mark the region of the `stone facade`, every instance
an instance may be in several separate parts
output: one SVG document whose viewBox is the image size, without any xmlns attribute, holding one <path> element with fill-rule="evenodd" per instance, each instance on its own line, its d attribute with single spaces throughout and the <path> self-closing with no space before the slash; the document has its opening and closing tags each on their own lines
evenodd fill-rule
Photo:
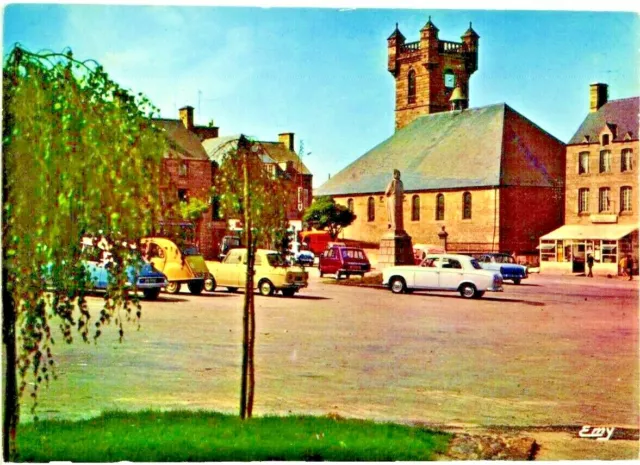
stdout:
<svg viewBox="0 0 640 465">
<path fill-rule="evenodd" d="M 462 42 L 443 41 L 438 39 L 438 30 L 430 19 L 420 32 L 420 41 L 408 43 L 397 28 L 388 40 L 388 70 L 394 76 L 396 89 L 395 117 L 395 129 L 397 130 L 405 126 L 418 116 L 450 110 L 452 106 L 451 99 L 454 89 L 458 88 L 466 101 L 468 97 L 470 76 L 477 68 L 479 36 L 470 27 L 461 38 Z M 462 108 L 467 108 L 465 103 Z"/>
<path fill-rule="evenodd" d="M 615 142 L 604 145 L 601 140 L 588 143 L 567 146 L 566 171 L 566 191 L 565 224 L 592 224 L 602 213 L 615 216 L 615 223 L 636 224 L 640 221 L 638 214 L 638 173 L 636 165 L 640 146 L 638 140 Z M 599 192 L 601 188 L 610 188 L 610 208 L 605 212 L 599 212 Z M 623 187 L 631 187 L 631 211 L 623 211 L 621 203 L 621 195 Z M 600 153 L 609 150 L 611 159 L 611 166 L 608 172 L 600 173 Z M 588 210 L 583 212 L 579 212 L 579 189 L 588 189 Z M 632 162 L 630 170 L 622 171 L 622 156 L 623 150 L 631 150 L 631 156 Z M 588 154 L 588 168 L 586 172 L 580 174 L 579 161 L 581 153 Z"/>
</svg>

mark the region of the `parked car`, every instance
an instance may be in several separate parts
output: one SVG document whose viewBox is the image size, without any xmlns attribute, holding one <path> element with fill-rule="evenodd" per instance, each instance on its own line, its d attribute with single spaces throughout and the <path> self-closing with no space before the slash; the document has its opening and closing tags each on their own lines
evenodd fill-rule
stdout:
<svg viewBox="0 0 640 465">
<path fill-rule="evenodd" d="M 365 253 L 362 249 L 354 247 L 348 247 L 344 245 L 332 245 L 324 251 L 320 257 L 318 266 L 321 278 L 325 274 L 335 274 L 337 280 L 343 275 L 348 278 L 351 275 L 358 275 L 362 276 L 371 269 L 370 263 Z"/>
<path fill-rule="evenodd" d="M 446 253 L 446 251 L 440 246 L 429 244 L 414 244 L 413 247 L 414 260 L 414 264 L 419 265 L 424 259 L 427 255 L 432 254 L 437 254 Z"/>
<path fill-rule="evenodd" d="M 111 256 L 109 244 L 104 240 L 96 240 L 90 237 L 83 237 L 81 244 L 81 253 L 82 265 L 86 269 L 90 276 L 92 287 L 98 290 L 106 290 L 111 278 L 111 267 L 113 263 Z M 149 300 L 153 300 L 157 298 L 160 292 L 161 288 L 167 284 L 166 276 L 153 267 L 152 264 L 143 261 L 141 256 L 138 265 L 131 265 L 126 268 L 126 272 L 128 280 L 126 284 L 128 288 L 134 291 L 142 291 L 145 298 Z M 51 271 L 49 267 L 45 273 L 45 280 L 49 281 Z"/>
<path fill-rule="evenodd" d="M 512 256 L 506 253 L 488 253 L 479 257 L 478 260 L 483 269 L 500 272 L 504 280 L 512 280 L 516 285 L 520 284 L 522 279 L 528 278 L 528 274 L 527 267 L 517 264 Z"/>
<path fill-rule="evenodd" d="M 261 294 L 265 296 L 272 296 L 274 292 L 279 291 L 285 296 L 290 297 L 308 285 L 308 273 L 298 266 L 290 266 L 284 257 L 275 250 L 257 249 L 255 257 L 254 272 L 254 284 Z M 211 293 L 218 286 L 226 287 L 231 293 L 246 285 L 247 249 L 240 248 L 231 250 L 222 262 L 212 261 L 206 262 L 210 275 L 205 284 L 205 289 Z"/>
<path fill-rule="evenodd" d="M 303 245 L 298 242 L 291 242 L 289 245 L 289 255 L 292 262 L 302 266 L 313 266 L 315 259 L 315 254 L 309 250 L 306 250 Z"/>
<path fill-rule="evenodd" d="M 304 231 L 300 233 L 300 240 L 307 250 L 309 250 L 316 255 L 322 254 L 327 248 L 329 243 L 332 239 L 328 231 Z"/>
<path fill-rule="evenodd" d="M 383 270 L 383 285 L 390 288 L 393 293 L 407 293 L 417 290 L 458 291 L 463 298 L 481 298 L 488 291 L 499 292 L 503 290 L 503 279 L 499 273 L 482 269 L 476 259 L 465 255 L 449 254 L 434 254 L 426 257 L 420 265 L 410 265 L 389 267 Z"/>
<path fill-rule="evenodd" d="M 179 293 L 182 284 L 187 284 L 189 291 L 196 295 L 200 294 L 204 288 L 205 279 L 209 278 L 209 273 L 203 257 L 196 246 L 186 244 L 180 247 L 170 239 L 157 237 L 150 237 L 141 240 L 144 254 L 149 262 L 153 264 L 155 268 L 165 274 L 169 282 L 165 287 L 165 291 L 171 294 Z"/>
<path fill-rule="evenodd" d="M 222 261 L 229 251 L 235 248 L 241 248 L 241 239 L 237 236 L 229 235 L 223 237 L 220 243 L 220 250 L 219 259 Z"/>
</svg>

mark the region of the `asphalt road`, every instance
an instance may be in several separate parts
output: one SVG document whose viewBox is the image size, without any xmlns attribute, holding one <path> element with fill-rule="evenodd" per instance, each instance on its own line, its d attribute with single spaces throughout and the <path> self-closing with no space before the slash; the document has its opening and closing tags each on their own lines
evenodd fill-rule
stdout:
<svg viewBox="0 0 640 465">
<path fill-rule="evenodd" d="M 504 425 L 530 427 L 554 425 L 601 425 L 638 428 L 638 284 L 615 280 L 533 275 L 520 286 L 506 284 L 504 293 L 487 293 L 482 300 L 466 300 L 453 293 L 394 295 L 388 290 L 338 285 L 313 275 L 309 287 L 293 298 L 257 296 L 256 394 L 254 414 L 312 413 L 466 427 Z M 92 416 L 105 409 L 198 408 L 237 412 L 241 353 L 242 295 L 221 291 L 200 296 L 162 294 L 157 302 L 144 302 L 141 329 L 125 324 L 125 340 L 117 343 L 117 330 L 107 331 L 96 344 L 56 345 L 59 378 L 41 393 L 39 415 L 72 418 Z M 102 299 L 93 297 L 89 307 L 98 309 Z"/>
</svg>

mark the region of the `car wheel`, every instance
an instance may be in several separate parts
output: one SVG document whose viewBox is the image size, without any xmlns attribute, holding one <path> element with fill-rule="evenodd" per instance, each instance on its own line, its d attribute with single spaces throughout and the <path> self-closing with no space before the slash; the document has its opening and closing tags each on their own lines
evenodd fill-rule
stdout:
<svg viewBox="0 0 640 465">
<path fill-rule="evenodd" d="M 158 297 L 160 293 L 160 288 L 151 288 L 149 289 L 143 289 L 143 294 L 145 299 L 150 300 L 156 300 Z"/>
<path fill-rule="evenodd" d="M 271 282 L 265 279 L 259 282 L 258 288 L 261 295 L 266 296 L 270 296 L 274 293 L 274 288 Z"/>
<path fill-rule="evenodd" d="M 513 282 L 515 285 L 519 285 L 521 282 L 521 278 L 515 278 L 514 280 L 513 278 Z"/>
<path fill-rule="evenodd" d="M 189 290 L 193 295 L 197 295 L 201 294 L 204 288 L 204 281 L 196 281 L 194 282 L 189 282 L 187 285 Z"/>
<path fill-rule="evenodd" d="M 460 287 L 459 291 L 462 297 L 465 298 L 474 298 L 474 295 L 475 297 L 477 291 L 475 287 L 471 284 L 464 284 Z"/>
<path fill-rule="evenodd" d="M 227 287 L 228 292 L 233 293 L 237 292 L 238 288 L 236 287 Z"/>
<path fill-rule="evenodd" d="M 474 293 L 474 298 L 477 299 L 479 299 L 483 297 L 485 293 L 485 291 L 476 291 L 475 295 Z"/>
<path fill-rule="evenodd" d="M 399 277 L 394 277 L 393 279 L 392 277 L 390 284 L 390 288 L 393 293 L 398 294 L 406 292 L 406 284 L 403 278 Z"/>
<path fill-rule="evenodd" d="M 180 292 L 181 284 L 177 282 L 169 282 L 167 286 L 165 287 L 165 291 L 170 294 L 176 294 Z"/>
<path fill-rule="evenodd" d="M 212 277 L 207 279 L 206 278 L 204 285 L 204 289 L 208 292 L 214 292 L 216 287 L 216 282 L 214 278 Z"/>
<path fill-rule="evenodd" d="M 295 293 L 295 289 L 283 289 L 282 292 L 283 296 L 288 297 L 293 297 Z"/>
</svg>

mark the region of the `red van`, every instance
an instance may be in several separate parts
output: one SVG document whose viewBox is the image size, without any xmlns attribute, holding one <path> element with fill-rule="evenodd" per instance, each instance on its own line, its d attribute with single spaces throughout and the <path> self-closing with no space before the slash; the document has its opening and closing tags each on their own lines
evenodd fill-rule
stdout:
<svg viewBox="0 0 640 465">
<path fill-rule="evenodd" d="M 306 248 L 312 252 L 317 256 L 321 255 L 327 248 L 332 239 L 328 231 L 304 231 L 300 233 L 300 241 Z"/>
<path fill-rule="evenodd" d="M 362 276 L 372 268 L 366 255 L 362 249 L 354 247 L 348 247 L 341 245 L 333 245 L 323 252 L 319 259 L 319 270 L 321 278 L 325 274 L 335 274 L 337 280 L 343 275 L 348 278 L 351 275 L 358 275 Z"/>
</svg>

